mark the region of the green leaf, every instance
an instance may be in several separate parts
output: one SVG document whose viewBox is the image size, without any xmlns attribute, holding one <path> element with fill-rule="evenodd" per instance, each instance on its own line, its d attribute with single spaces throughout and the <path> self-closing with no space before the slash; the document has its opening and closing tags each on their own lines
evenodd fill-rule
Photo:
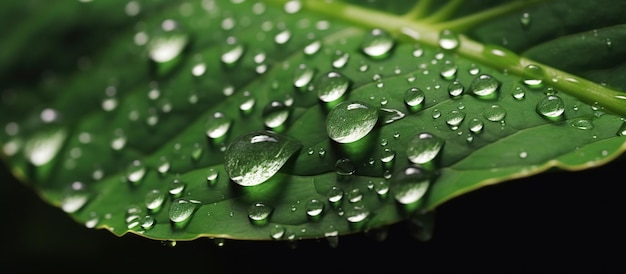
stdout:
<svg viewBox="0 0 626 274">
<path fill-rule="evenodd" d="M 406 2 L 312 1 L 138 1 L 117 1 L 18 6 L 11 9 L 32 9 L 32 16 L 2 42 L 9 49 L 7 57 L 30 52 L 32 59 L 2 58 L 1 71 L 28 71 L 41 77 L 37 83 L 8 77 L 1 97 L 2 153 L 14 175 L 33 187 L 44 199 L 87 227 L 108 229 L 117 236 L 132 233 L 159 240 L 192 240 L 200 237 L 252 240 L 283 240 L 329 238 L 377 229 L 406 220 L 424 225 L 415 237 L 427 241 L 433 231 L 433 211 L 448 200 L 485 186 L 541 173 L 550 169 L 577 170 L 599 166 L 617 158 L 626 149 L 626 101 L 623 56 L 623 18 L 611 10 L 581 1 L 427 1 Z M 68 21 L 48 31 L 48 43 L 27 43 L 58 16 Z"/>
</svg>

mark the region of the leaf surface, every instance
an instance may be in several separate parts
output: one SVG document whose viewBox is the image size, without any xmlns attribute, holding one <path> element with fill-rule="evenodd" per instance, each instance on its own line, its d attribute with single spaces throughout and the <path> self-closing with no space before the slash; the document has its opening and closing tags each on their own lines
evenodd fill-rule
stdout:
<svg viewBox="0 0 626 274">
<path fill-rule="evenodd" d="M 88 227 L 105 228 L 119 236 L 129 232 L 160 240 L 190 240 L 200 237 L 258 240 L 295 240 L 337 236 L 376 229 L 411 218 L 424 221 L 432 229 L 432 213 L 441 203 L 484 186 L 540 173 L 551 169 L 578 170 L 602 165 L 620 156 L 626 147 L 624 120 L 626 101 L 622 43 L 624 19 L 608 9 L 582 1 L 434 1 L 399 2 L 321 1 L 121 1 L 51 4 L 48 10 L 41 7 L 2 43 L 16 53 L 29 52 L 50 62 L 47 66 L 36 61 L 4 58 L 0 70 L 22 70 L 31 64 L 42 77 L 37 83 L 12 79 L 2 93 L 3 154 L 13 173 L 40 193 L 42 197 Z M 47 28 L 52 44 L 51 48 L 25 42 Z M 35 16 L 50 12 L 55 15 L 69 14 L 65 25 L 48 28 L 49 17 Z M 422 148 L 434 150 L 433 159 L 423 161 Z M 65 47 L 64 55 L 46 56 Z"/>
</svg>

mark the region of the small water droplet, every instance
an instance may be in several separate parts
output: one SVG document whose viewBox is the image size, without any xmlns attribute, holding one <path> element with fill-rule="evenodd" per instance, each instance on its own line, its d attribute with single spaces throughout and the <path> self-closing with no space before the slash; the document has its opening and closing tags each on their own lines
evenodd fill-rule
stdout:
<svg viewBox="0 0 626 274">
<path fill-rule="evenodd" d="M 188 43 L 189 40 L 189 36 L 181 30 L 177 22 L 170 19 L 163 21 L 162 27 L 162 31 L 152 36 L 147 44 L 150 57 L 155 63 L 165 63 L 173 60 L 181 54 Z"/>
<path fill-rule="evenodd" d="M 221 112 L 215 112 L 206 122 L 204 125 L 205 131 L 207 136 L 212 139 L 219 139 L 225 136 L 230 128 L 231 124 L 231 120 L 227 117 Z"/>
<path fill-rule="evenodd" d="M 410 167 L 397 171 L 392 177 L 390 185 L 390 190 L 396 201 L 402 204 L 408 204 L 415 203 L 423 197 L 429 187 L 431 178 L 422 168 L 415 166 Z"/>
<path fill-rule="evenodd" d="M 223 47 L 222 51 L 221 60 L 225 65 L 230 66 L 234 65 L 238 61 L 240 60 L 242 55 L 244 54 L 245 48 L 242 44 L 238 42 L 236 38 L 232 37 L 228 37 Z"/>
<path fill-rule="evenodd" d="M 457 65 L 451 61 L 447 60 L 442 64 L 441 68 L 440 75 L 443 79 L 448 80 L 455 80 L 458 69 Z"/>
<path fill-rule="evenodd" d="M 524 68 L 523 73 L 523 83 L 529 87 L 535 89 L 539 88 L 543 86 L 543 83 L 544 73 L 542 68 L 538 66 L 533 64 L 529 64 Z"/>
<path fill-rule="evenodd" d="M 445 29 L 440 32 L 439 37 L 439 45 L 442 49 L 447 50 L 454 50 L 458 48 L 460 44 L 460 41 L 458 35 L 452 31 L 448 29 Z"/>
<path fill-rule="evenodd" d="M 481 98 L 491 99 L 497 96 L 497 92 L 500 86 L 500 84 L 496 79 L 491 76 L 486 74 L 483 74 L 478 77 L 474 79 L 470 85 L 470 89 L 472 93 Z"/>
<path fill-rule="evenodd" d="M 311 82 L 313 78 L 315 73 L 315 69 L 310 67 L 302 62 L 294 71 L 293 79 L 293 85 L 298 88 L 303 88 L 307 86 Z"/>
<path fill-rule="evenodd" d="M 157 165 L 157 170 L 160 174 L 164 174 L 168 172 L 171 166 L 171 165 L 168 159 L 164 156 L 162 156 L 161 158 L 160 156 L 159 162 Z"/>
<path fill-rule="evenodd" d="M 331 61 L 332 67 L 337 69 L 342 68 L 348 63 L 350 56 L 350 54 L 346 52 L 340 51 L 342 50 L 337 50 L 334 54 Z"/>
<path fill-rule="evenodd" d="M 348 90 L 350 84 L 350 80 L 346 77 L 341 74 L 342 73 L 332 71 L 318 78 L 315 84 L 315 88 L 319 99 L 324 102 L 332 102 L 337 100 L 343 96 Z"/>
<path fill-rule="evenodd" d="M 530 25 L 531 21 L 531 18 L 529 13 L 528 12 L 524 12 L 520 17 L 520 22 L 523 29 L 528 29 Z"/>
<path fill-rule="evenodd" d="M 136 184 L 141 181 L 144 177 L 146 173 L 146 168 L 145 166 L 142 162 L 138 160 L 134 160 L 129 166 L 127 169 L 127 180 L 131 183 Z"/>
<path fill-rule="evenodd" d="M 582 130 L 586 130 L 593 129 L 594 127 L 592 120 L 585 118 L 576 118 L 578 119 L 571 120 L 569 123 L 571 126 Z"/>
<path fill-rule="evenodd" d="M 156 223 L 156 219 L 152 216 L 148 215 L 140 219 L 140 223 L 141 227 L 145 230 L 149 230 L 149 229 L 153 228 Z"/>
<path fill-rule="evenodd" d="M 408 89 L 407 89 L 404 95 L 404 101 L 407 106 L 410 110 L 414 112 L 419 111 L 422 107 L 424 103 L 425 99 L 425 95 L 424 92 L 420 89 L 416 87 L 412 87 Z"/>
<path fill-rule="evenodd" d="M 466 115 L 464 112 L 457 110 L 452 110 L 445 116 L 446 123 L 452 130 L 456 130 L 464 120 Z"/>
<path fill-rule="evenodd" d="M 265 224 L 268 220 L 270 216 L 273 211 L 273 208 L 263 203 L 259 202 L 251 204 L 248 208 L 248 216 L 251 221 L 256 224 Z"/>
<path fill-rule="evenodd" d="M 304 47 L 304 54 L 309 56 L 314 54 L 318 52 L 321 48 L 322 45 L 320 41 L 318 40 L 316 40 Z"/>
<path fill-rule="evenodd" d="M 218 170 L 214 169 L 215 168 L 210 168 L 207 172 L 207 182 L 208 180 L 209 184 L 213 184 L 216 182 L 219 175 L 219 174 Z"/>
<path fill-rule="evenodd" d="M 275 240 L 278 240 L 282 238 L 285 234 L 286 230 L 284 226 L 280 225 L 274 225 L 270 230 L 270 237 Z"/>
<path fill-rule="evenodd" d="M 326 121 L 326 127 L 328 135 L 332 140 L 341 143 L 351 143 L 359 140 L 366 136 L 374 127 L 378 119 L 378 110 L 363 102 L 357 101 L 346 101 L 335 106 L 328 114 Z"/>
<path fill-rule="evenodd" d="M 144 198 L 144 201 L 147 209 L 154 212 L 159 210 L 164 202 L 166 197 L 164 193 L 157 189 L 153 189 L 146 194 Z"/>
<path fill-rule="evenodd" d="M 168 192 L 174 197 L 179 197 L 182 193 L 186 186 L 186 184 L 180 180 L 179 179 L 175 179 L 173 180 L 172 180 L 169 186 Z"/>
<path fill-rule="evenodd" d="M 387 56 L 393 48 L 395 43 L 394 40 L 389 33 L 381 29 L 374 29 L 367 34 L 362 42 L 361 46 L 361 50 L 368 56 L 377 59 L 383 58 Z"/>
<path fill-rule="evenodd" d="M 297 140 L 269 131 L 254 131 L 237 137 L 227 148 L 225 154 L 225 169 L 232 181 L 243 186 L 252 186 L 260 184 L 271 178 L 287 161 L 295 152 L 301 149 L 302 145 Z"/>
<path fill-rule="evenodd" d="M 487 120 L 494 122 L 498 122 L 502 121 L 505 117 L 507 113 L 505 109 L 499 105 L 495 104 L 484 110 L 483 115 Z"/>
<path fill-rule="evenodd" d="M 457 98 L 461 96 L 463 94 L 464 90 L 464 86 L 458 81 L 453 81 L 448 87 L 448 94 L 453 98 Z"/>
<path fill-rule="evenodd" d="M 325 204 L 321 201 L 317 199 L 311 199 L 306 203 L 305 207 L 306 213 L 309 217 L 314 218 L 318 218 L 323 213 Z"/>
<path fill-rule="evenodd" d="M 347 195 L 346 195 L 349 202 L 354 203 L 360 202 L 363 198 L 363 195 L 360 189 L 358 188 L 354 188 L 347 192 Z"/>
<path fill-rule="evenodd" d="M 64 212 L 69 213 L 74 213 L 84 207 L 87 202 L 89 198 L 89 193 L 85 184 L 79 181 L 76 181 L 71 184 L 66 191 L 64 196 L 61 202 L 61 208 Z"/>
<path fill-rule="evenodd" d="M 264 109 L 262 115 L 264 123 L 267 128 L 276 130 L 284 125 L 288 118 L 290 113 L 290 109 L 280 101 L 271 101 Z"/>
<path fill-rule="evenodd" d="M 327 191 L 327 196 L 328 200 L 331 204 L 335 204 L 341 201 L 343 197 L 344 193 L 342 189 L 336 186 L 332 186 L 328 192 Z"/>
<path fill-rule="evenodd" d="M 364 205 L 355 204 L 348 207 L 345 212 L 345 216 L 347 221 L 351 223 L 356 223 L 360 222 L 364 220 L 369 216 L 370 212 Z"/>
<path fill-rule="evenodd" d="M 471 132 L 475 134 L 481 133 L 484 127 L 484 124 L 481 120 L 477 118 L 472 118 L 468 123 L 468 127 Z"/>
<path fill-rule="evenodd" d="M 292 35 L 290 31 L 288 30 L 284 30 L 280 32 L 274 37 L 275 44 L 282 45 L 286 43 L 290 40 Z"/>
<path fill-rule="evenodd" d="M 417 164 L 423 164 L 428 163 L 432 161 L 438 156 L 444 145 L 445 141 L 441 138 L 432 134 L 428 133 L 421 133 L 417 135 L 408 143 L 407 154 L 408 157 L 411 162 Z"/>
<path fill-rule="evenodd" d="M 547 95 L 538 102 L 536 106 L 536 111 L 541 115 L 547 118 L 551 119 L 560 117 L 564 113 L 565 109 L 565 105 L 563 101 L 559 96 L 553 95 Z"/>
<path fill-rule="evenodd" d="M 354 165 L 350 159 L 346 158 L 341 158 L 336 161 L 335 165 L 335 169 L 338 175 L 344 176 L 348 176 L 352 175 L 355 171 L 355 169 Z"/>
<path fill-rule="evenodd" d="M 196 208 L 196 204 L 186 199 L 175 199 L 171 204 L 169 210 L 169 218 L 172 222 L 177 223 L 181 223 L 189 220 L 193 214 Z"/>
<path fill-rule="evenodd" d="M 517 100 L 523 100 L 525 97 L 525 92 L 523 88 L 519 86 L 515 86 L 512 92 L 512 94 L 513 98 Z"/>
</svg>

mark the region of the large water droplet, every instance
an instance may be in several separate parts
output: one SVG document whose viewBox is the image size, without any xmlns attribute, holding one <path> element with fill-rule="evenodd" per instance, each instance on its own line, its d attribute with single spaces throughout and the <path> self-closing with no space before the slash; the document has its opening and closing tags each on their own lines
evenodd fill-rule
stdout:
<svg viewBox="0 0 626 274">
<path fill-rule="evenodd" d="M 366 35 L 361 45 L 361 49 L 367 56 L 378 59 L 379 58 L 383 58 L 387 56 L 393 47 L 395 43 L 393 38 L 386 32 L 380 29 L 374 29 Z"/>
<path fill-rule="evenodd" d="M 172 222 L 177 223 L 184 222 L 190 219 L 196 207 L 196 206 L 192 201 L 185 199 L 175 199 L 171 204 L 169 210 L 169 218 Z"/>
<path fill-rule="evenodd" d="M 442 138 L 429 133 L 420 133 L 409 141 L 407 151 L 407 155 L 410 161 L 416 164 L 424 164 L 430 162 L 438 156 L 445 142 Z"/>
<path fill-rule="evenodd" d="M 225 154 L 225 168 L 228 175 L 235 183 L 244 186 L 252 186 L 260 184 L 266 181 L 274 175 L 286 162 L 295 152 L 301 149 L 302 145 L 297 140 L 269 131 L 255 131 L 240 136 L 233 141 L 227 148 Z"/>
<path fill-rule="evenodd" d="M 328 135 L 332 140 L 341 143 L 349 143 L 357 141 L 366 136 L 374 127 L 378 119 L 378 110 L 363 102 L 357 101 L 347 101 L 339 104 L 332 109 L 328 114 L 326 121 L 326 127 Z"/>
<path fill-rule="evenodd" d="M 555 95 L 547 95 L 538 102 L 536 106 L 536 111 L 541 115 L 547 118 L 551 119 L 560 117 L 564 113 L 565 109 L 565 105 L 562 99 Z"/>
<path fill-rule="evenodd" d="M 416 202 L 422 198 L 426 192 L 430 184 L 430 177 L 422 168 L 413 166 L 414 167 L 408 167 L 397 172 L 392 176 L 390 190 L 396 201 L 402 204 L 410 204 Z"/>
<path fill-rule="evenodd" d="M 498 88 L 500 87 L 500 83 L 496 79 L 491 76 L 486 74 L 483 74 L 478 77 L 474 79 L 470 85 L 471 92 L 480 98 L 493 99 L 497 94 Z"/>
<path fill-rule="evenodd" d="M 341 97 L 347 92 L 350 85 L 350 80 L 339 72 L 334 72 L 334 71 L 326 74 L 317 79 L 315 86 L 317 93 L 319 99 L 324 102 L 332 102 L 337 100 Z"/>
</svg>

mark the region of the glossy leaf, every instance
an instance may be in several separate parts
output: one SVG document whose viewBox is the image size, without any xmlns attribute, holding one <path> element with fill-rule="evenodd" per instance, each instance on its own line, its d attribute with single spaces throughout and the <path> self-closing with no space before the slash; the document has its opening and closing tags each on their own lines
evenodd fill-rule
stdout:
<svg viewBox="0 0 626 274">
<path fill-rule="evenodd" d="M 43 4 L 3 44 L 12 51 L 49 59 L 50 66 L 38 66 L 42 76 L 38 84 L 12 79 L 2 93 L 2 152 L 15 175 L 38 190 L 43 199 L 67 212 L 79 223 L 121 235 L 130 232 L 158 240 L 190 240 L 201 237 L 253 240 L 287 240 L 332 237 L 381 228 L 408 219 L 425 224 L 419 238 L 426 241 L 432 233 L 432 212 L 444 202 L 484 186 L 540 173 L 553 168 L 577 170 L 603 165 L 619 156 L 625 150 L 626 80 L 622 62 L 623 18 L 606 7 L 592 10 L 599 19 L 586 23 L 588 3 L 581 1 L 415 1 L 361 3 L 357 1 L 209 1 L 104 1 Z M 43 43 L 25 43 L 53 19 L 43 14 L 68 15 L 62 27 L 50 29 L 51 50 Z M 41 60 L 5 58 L 0 69 L 18 71 Z M 85 37 L 72 37 L 66 46 L 61 38 L 83 30 Z M 43 55 L 64 49 L 70 57 Z M 100 27 L 111 36 L 101 38 Z M 564 19 L 555 17 L 556 13 L 569 14 Z M 67 67 L 67 58 L 78 65 Z"/>
</svg>

